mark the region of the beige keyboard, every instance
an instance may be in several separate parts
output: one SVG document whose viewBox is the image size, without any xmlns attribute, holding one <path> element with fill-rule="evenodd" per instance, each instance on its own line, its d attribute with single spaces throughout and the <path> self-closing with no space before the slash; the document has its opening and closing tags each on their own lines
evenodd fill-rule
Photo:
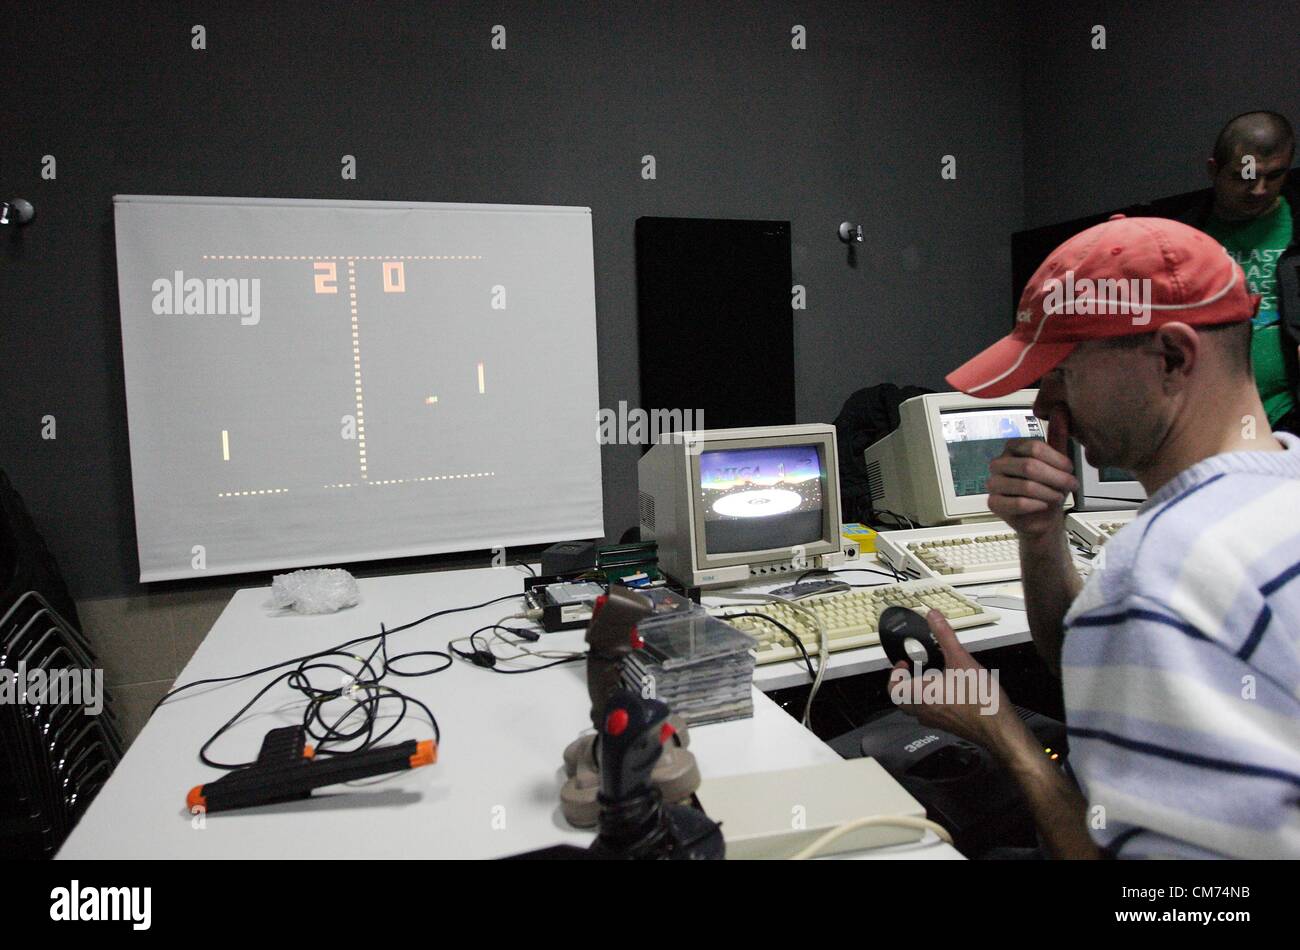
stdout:
<svg viewBox="0 0 1300 950">
<path fill-rule="evenodd" d="M 913 578 L 941 580 L 955 586 L 1002 582 L 1019 579 L 1021 572 L 1016 534 L 1004 521 L 880 532 L 877 538 L 877 556 L 901 574 Z"/>
<path fill-rule="evenodd" d="M 1122 511 L 1090 512 L 1078 512 L 1067 515 L 1066 526 L 1070 539 L 1086 551 L 1096 553 L 1117 532 L 1135 519 L 1137 512 L 1132 509 Z"/>
<path fill-rule="evenodd" d="M 1017 538 L 1014 531 L 913 542 L 907 545 L 908 552 L 937 575 L 947 575 L 1000 570 L 1020 570 Z"/>
<path fill-rule="evenodd" d="M 924 580 L 898 583 L 813 596 L 797 601 L 798 606 L 815 613 L 826 630 L 829 650 L 833 652 L 879 644 L 878 625 L 880 613 L 889 606 L 909 607 L 923 614 L 934 608 L 944 613 L 954 630 L 996 622 L 997 616 L 945 584 Z M 818 632 L 810 620 L 790 605 L 781 603 L 754 603 L 716 608 L 714 613 L 759 641 L 756 655 L 758 664 L 774 663 L 803 657 L 784 631 L 764 619 L 753 617 L 728 618 L 738 613 L 759 612 L 772 617 L 796 633 L 811 656 L 819 650 Z"/>
</svg>

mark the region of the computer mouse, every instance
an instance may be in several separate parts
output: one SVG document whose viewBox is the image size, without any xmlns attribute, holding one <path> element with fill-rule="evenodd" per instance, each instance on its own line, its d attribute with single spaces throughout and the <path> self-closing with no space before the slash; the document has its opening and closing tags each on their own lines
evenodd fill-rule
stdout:
<svg viewBox="0 0 1300 950">
<path fill-rule="evenodd" d="M 891 606 L 882 611 L 878 626 L 881 644 L 892 665 L 903 661 L 911 668 L 916 662 L 906 650 L 907 640 L 915 640 L 924 647 L 926 654 L 923 669 L 944 670 L 944 660 L 942 651 L 925 618 L 910 608 Z"/>
<path fill-rule="evenodd" d="M 770 594 L 789 600 L 797 600 L 814 595 L 852 590 L 851 585 L 842 581 L 831 579 L 820 579 L 800 582 L 772 590 Z"/>
</svg>

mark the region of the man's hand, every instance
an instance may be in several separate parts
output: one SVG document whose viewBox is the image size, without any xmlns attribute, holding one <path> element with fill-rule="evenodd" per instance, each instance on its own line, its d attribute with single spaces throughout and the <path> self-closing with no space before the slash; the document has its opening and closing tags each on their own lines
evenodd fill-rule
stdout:
<svg viewBox="0 0 1300 950">
<path fill-rule="evenodd" d="M 1063 507 L 1066 496 L 1079 488 L 1068 454 L 1069 412 L 1062 406 L 1052 410 L 1049 423 L 1048 442 L 1031 438 L 1010 440 L 1001 454 L 990 463 L 990 474 L 987 484 L 990 511 L 1006 522 L 1025 540 L 1032 541 L 1058 537 L 1063 531 Z"/>
<path fill-rule="evenodd" d="M 985 685 L 973 698 L 967 685 L 965 702 L 900 703 L 901 708 L 929 726 L 938 727 L 984 747 L 1005 767 L 1024 795 L 1049 856 L 1061 858 L 1098 858 L 1099 852 L 1085 824 L 1086 803 L 1077 787 L 1044 754 L 1040 745 L 1008 701 L 1000 685 Z M 926 619 L 944 654 L 946 669 L 958 671 L 969 680 L 971 670 L 978 676 L 991 676 L 960 644 L 951 627 L 939 612 L 931 609 Z M 891 697 L 911 699 L 912 678 L 903 662 L 896 666 L 890 677 Z M 928 671 L 922 674 L 923 681 L 933 674 Z"/>
<path fill-rule="evenodd" d="M 946 669 L 960 671 L 964 681 L 962 701 L 957 703 L 957 696 L 944 695 L 944 701 L 937 703 L 918 701 L 924 693 L 924 683 L 931 675 L 942 676 L 938 671 L 922 673 L 922 683 L 916 685 L 906 663 L 897 663 L 889 679 L 890 696 L 903 710 L 928 726 L 939 728 L 991 749 L 999 746 L 1010 738 L 1009 720 L 1020 722 L 995 676 L 975 660 L 961 644 L 943 614 L 933 609 L 926 615 L 927 622 L 942 651 Z"/>
</svg>

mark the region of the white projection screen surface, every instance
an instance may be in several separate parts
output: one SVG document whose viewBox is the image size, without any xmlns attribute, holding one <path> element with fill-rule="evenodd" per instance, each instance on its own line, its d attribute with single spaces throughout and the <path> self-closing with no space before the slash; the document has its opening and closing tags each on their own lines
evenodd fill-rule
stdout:
<svg viewBox="0 0 1300 950">
<path fill-rule="evenodd" d="M 603 537 L 591 216 L 587 208 L 458 204 L 139 196 L 115 196 L 115 227 L 134 502 L 142 582 Z"/>
</svg>

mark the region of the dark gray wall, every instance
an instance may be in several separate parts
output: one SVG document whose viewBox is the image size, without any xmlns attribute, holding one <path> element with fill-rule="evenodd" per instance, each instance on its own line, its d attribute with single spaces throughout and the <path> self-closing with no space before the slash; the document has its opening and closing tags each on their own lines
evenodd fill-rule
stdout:
<svg viewBox="0 0 1300 950">
<path fill-rule="evenodd" d="M 4 358 L 0 461 L 28 503 L 78 597 L 135 591 L 136 564 L 111 215 L 113 193 L 141 193 L 570 204 L 593 208 L 601 406 L 638 401 L 633 223 L 641 214 L 791 219 L 795 280 L 807 287 L 808 309 L 795 315 L 799 420 L 828 422 L 853 389 L 886 380 L 941 386 L 943 373 L 1004 330 L 1008 305 L 1010 233 L 1022 225 L 1021 85 L 1017 7 L 1012 3 L 717 2 L 411 3 L 144 4 L 40 5 L 19 14 L 0 73 L 0 189 L 34 201 L 39 219 L 21 235 L 3 234 L 0 346 Z M 613 537 L 635 521 L 635 446 L 605 450 L 605 515 Z M 852 264 L 834 231 L 845 217 L 866 224 L 867 242 Z M 489 31 L 498 22 L 507 28 L 508 50 L 492 51 Z M 358 180 L 339 179 L 343 154 L 357 156 Z M 191 25 L 207 27 L 207 50 L 190 49 Z M 657 157 L 658 180 L 639 177 L 644 153 Z M 957 157 L 957 180 L 940 180 L 941 157 Z M 794 24 L 807 26 L 808 50 L 790 48 Z M 57 180 L 40 179 L 41 157 L 57 157 Z M 57 417 L 57 440 L 39 438 L 46 413 Z"/>
<path fill-rule="evenodd" d="M 1040 226 L 1210 186 L 1205 165 L 1220 127 L 1233 115 L 1255 109 L 1272 109 L 1300 122 L 1300 4 L 1268 2 L 1210 2 L 1206 0 L 1145 0 L 1141 3 L 1069 2 L 1025 2 L 1024 7 L 1024 179 L 1026 227 Z M 1106 50 L 1094 50 L 1090 43 L 1094 24 L 1106 27 Z"/>
</svg>

